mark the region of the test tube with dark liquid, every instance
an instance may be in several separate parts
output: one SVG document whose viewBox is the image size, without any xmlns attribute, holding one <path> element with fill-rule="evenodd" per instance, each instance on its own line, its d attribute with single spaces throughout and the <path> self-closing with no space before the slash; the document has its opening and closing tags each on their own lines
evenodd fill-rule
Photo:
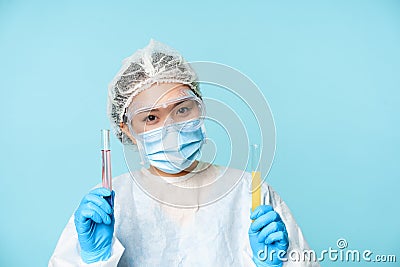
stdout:
<svg viewBox="0 0 400 267">
<path fill-rule="evenodd" d="M 101 129 L 102 141 L 102 147 L 101 151 L 102 157 L 102 186 L 112 191 L 112 185 L 111 164 L 111 158 L 110 145 L 109 132 L 111 132 L 107 129 L 103 129 L 102 131 Z M 113 200 L 111 196 L 107 197 L 104 197 L 109 204 L 113 207 Z"/>
</svg>

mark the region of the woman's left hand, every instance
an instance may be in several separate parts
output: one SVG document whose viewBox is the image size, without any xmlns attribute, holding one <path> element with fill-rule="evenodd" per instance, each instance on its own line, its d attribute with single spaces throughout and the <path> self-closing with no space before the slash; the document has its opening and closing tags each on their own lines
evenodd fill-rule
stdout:
<svg viewBox="0 0 400 267">
<path fill-rule="evenodd" d="M 278 213 L 274 211 L 270 205 L 260 205 L 251 213 L 250 218 L 255 221 L 250 226 L 248 233 L 251 247 L 253 252 L 253 260 L 258 267 L 271 266 L 282 266 L 282 260 L 285 256 L 289 245 L 288 233 L 284 224 Z"/>
</svg>

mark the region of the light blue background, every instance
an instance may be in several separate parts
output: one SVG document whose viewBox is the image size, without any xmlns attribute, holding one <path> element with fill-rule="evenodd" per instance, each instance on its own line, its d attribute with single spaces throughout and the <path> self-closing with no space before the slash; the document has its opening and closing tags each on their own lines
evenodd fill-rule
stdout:
<svg viewBox="0 0 400 267">
<path fill-rule="evenodd" d="M 109 127 L 105 106 L 107 85 L 119 69 L 121 60 L 147 44 L 151 37 L 166 43 L 177 49 L 189 60 L 206 60 L 224 63 L 242 71 L 256 82 L 266 95 L 274 115 L 277 131 L 277 152 L 268 180 L 290 207 L 311 247 L 318 251 L 336 246 L 336 239 L 346 237 L 350 249 L 370 249 L 376 254 L 396 254 L 400 262 L 399 198 L 400 180 L 399 168 L 400 60 L 400 1 L 230 1 L 216 3 L 212 1 L 191 2 L 109 1 L 20 1 L 0 0 L 0 100 L 1 128 L 0 185 L 1 195 L 0 266 L 45 266 L 68 219 L 84 194 L 100 179 L 99 129 Z M 113 138 L 113 174 L 117 175 L 126 172 L 121 145 Z M 325 260 L 322 266 L 367 266 L 363 263 L 333 263 Z M 368 266 L 396 266 L 389 263 L 378 265 L 371 262 Z"/>
</svg>

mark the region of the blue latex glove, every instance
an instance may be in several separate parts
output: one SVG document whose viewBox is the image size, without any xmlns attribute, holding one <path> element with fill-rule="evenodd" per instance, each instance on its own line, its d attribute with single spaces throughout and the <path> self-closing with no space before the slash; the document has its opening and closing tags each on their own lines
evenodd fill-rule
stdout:
<svg viewBox="0 0 400 267">
<path fill-rule="evenodd" d="M 115 193 L 105 188 L 96 188 L 85 195 L 75 213 L 75 224 L 81 249 L 81 254 L 82 260 L 86 263 L 91 263 L 103 260 L 107 260 L 111 255 L 111 246 L 114 229 L 114 221 L 113 209 L 104 197 L 109 197 L 114 198 Z"/>
<path fill-rule="evenodd" d="M 284 224 L 278 213 L 274 211 L 272 207 L 268 205 L 260 205 L 251 213 L 250 218 L 255 221 L 250 226 L 248 233 L 251 247 L 253 252 L 253 260 L 258 267 L 275 266 L 282 266 L 282 258 L 285 257 L 289 244 L 288 235 Z M 271 251 L 275 251 L 275 253 L 271 257 Z M 259 254 L 260 249 L 264 253 Z"/>
</svg>

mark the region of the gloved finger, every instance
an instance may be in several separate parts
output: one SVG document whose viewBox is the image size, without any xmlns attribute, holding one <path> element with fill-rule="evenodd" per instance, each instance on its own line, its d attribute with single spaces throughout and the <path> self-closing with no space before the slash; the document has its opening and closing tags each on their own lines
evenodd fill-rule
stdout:
<svg viewBox="0 0 400 267">
<path fill-rule="evenodd" d="M 111 191 L 109 189 L 102 187 L 98 187 L 100 188 L 96 188 L 90 191 L 89 194 L 93 194 L 99 196 L 106 197 L 111 195 Z"/>
<path fill-rule="evenodd" d="M 280 242 L 287 244 L 287 236 L 285 232 L 283 231 L 277 231 L 279 232 L 275 232 L 271 233 L 267 238 L 266 237 L 265 244 L 271 244 L 275 242 L 281 243 Z"/>
<path fill-rule="evenodd" d="M 78 234 L 83 234 L 89 232 L 90 228 L 91 228 L 92 220 L 86 219 L 86 221 L 81 221 L 79 220 L 77 215 L 75 213 L 75 221 L 74 219 L 76 229 Z"/>
<path fill-rule="evenodd" d="M 272 210 L 272 211 L 267 212 L 267 213 L 262 215 L 255 220 L 254 221 L 251 225 L 250 227 L 251 231 L 256 232 L 260 230 L 267 225 L 274 221 L 279 221 L 280 219 L 278 213 Z"/>
<path fill-rule="evenodd" d="M 111 222 L 109 215 L 96 205 L 91 202 L 89 202 L 85 204 L 85 205 L 78 209 L 75 220 L 79 223 L 84 223 L 89 219 L 90 219 L 97 223 L 101 223 L 110 224 Z"/>
<path fill-rule="evenodd" d="M 274 232 L 283 231 L 285 230 L 284 224 L 283 223 L 279 221 L 280 222 L 272 222 L 263 228 L 258 236 L 258 242 L 264 243 L 267 237 Z"/>
<path fill-rule="evenodd" d="M 111 208 L 111 213 L 113 212 L 114 206 L 115 192 L 113 189 L 111 192 L 111 195 L 107 197 L 102 197 L 104 198 Z"/>
<path fill-rule="evenodd" d="M 88 208 L 93 210 L 101 217 L 101 221 L 100 222 L 96 222 L 99 223 L 109 224 L 111 223 L 111 219 L 109 215 L 106 212 L 96 205 L 90 202 L 88 204 Z"/>
<path fill-rule="evenodd" d="M 110 205 L 103 197 L 93 194 L 90 193 L 84 198 L 85 202 L 83 203 L 87 203 L 90 202 L 96 205 L 102 209 L 102 210 L 108 214 L 110 214 L 112 213 L 112 209 Z"/>
<path fill-rule="evenodd" d="M 102 222 L 102 218 L 101 217 L 95 210 L 91 209 L 90 209 L 85 206 L 85 207 L 80 208 L 76 211 L 75 216 L 75 224 L 78 225 L 86 225 L 88 220 L 90 219 L 97 223 L 101 223 Z"/>
<path fill-rule="evenodd" d="M 262 215 L 267 213 L 273 210 L 272 206 L 268 205 L 260 205 L 250 214 L 250 218 L 251 220 L 255 220 L 256 219 Z"/>
</svg>

